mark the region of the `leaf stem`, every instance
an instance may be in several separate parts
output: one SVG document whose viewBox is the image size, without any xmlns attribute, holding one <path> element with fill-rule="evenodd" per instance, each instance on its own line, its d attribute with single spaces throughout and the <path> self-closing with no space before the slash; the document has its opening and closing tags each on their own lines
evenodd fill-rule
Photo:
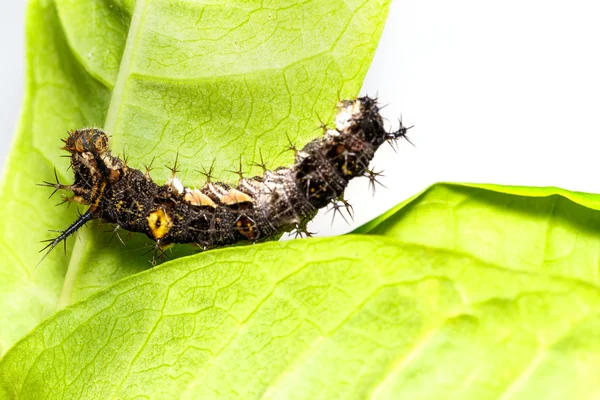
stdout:
<svg viewBox="0 0 600 400">
<path fill-rule="evenodd" d="M 80 268 L 84 255 L 85 244 L 89 239 L 90 236 L 89 227 L 84 227 L 79 230 L 77 240 L 73 248 L 73 252 L 69 262 L 69 264 L 57 305 L 58 310 L 70 305 L 74 288 L 79 274 Z"/>
<path fill-rule="evenodd" d="M 138 37 L 147 5 L 147 0 L 137 0 L 131 22 L 126 43 L 114 88 L 111 97 L 107 114 L 104 125 L 104 130 L 111 133 L 115 131 L 119 113 L 121 108 L 123 95 L 138 42 Z M 89 228 L 84 227 L 81 231 L 80 239 L 73 245 L 73 252 L 69 262 L 65 279 L 57 305 L 58 309 L 64 308 L 70 304 L 73 292 L 85 251 L 86 243 L 90 237 Z"/>
</svg>

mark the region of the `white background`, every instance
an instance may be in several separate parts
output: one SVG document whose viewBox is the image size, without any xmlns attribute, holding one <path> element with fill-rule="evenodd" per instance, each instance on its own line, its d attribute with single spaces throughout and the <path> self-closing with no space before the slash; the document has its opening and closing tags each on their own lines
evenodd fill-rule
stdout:
<svg viewBox="0 0 600 400">
<path fill-rule="evenodd" d="M 25 30 L 24 26 L 25 18 L 26 0 L 0 0 L 0 169 L 4 170 L 3 165 L 11 143 L 12 136 L 16 131 L 23 94 L 25 73 L 24 68 L 25 62 L 24 57 L 24 42 Z"/>
<path fill-rule="evenodd" d="M 463 0 L 394 0 L 382 40 L 362 92 L 378 96 L 388 105 L 383 113 L 391 122 L 402 113 L 406 124 L 415 124 L 410 136 L 416 147 L 402 143 L 397 154 L 389 148 L 382 149 L 374 162 L 376 169 L 385 169 L 383 181 L 387 188 L 379 188 L 373 198 L 364 179 L 353 182 L 348 194 L 356 212 L 355 226 L 366 221 L 437 181 L 463 181 L 521 185 L 558 186 L 573 190 L 600 192 L 599 164 L 597 139 L 600 133 L 600 6 L 598 1 L 507 0 L 501 1 Z M 0 5 L 0 48 L 2 52 L 0 80 L 0 127 L 2 164 L 17 124 L 23 88 L 24 0 L 3 0 Z M 320 219 L 321 223 L 312 229 L 324 233 L 345 231 L 351 228 L 343 223 L 330 230 L 330 214 Z"/>
</svg>

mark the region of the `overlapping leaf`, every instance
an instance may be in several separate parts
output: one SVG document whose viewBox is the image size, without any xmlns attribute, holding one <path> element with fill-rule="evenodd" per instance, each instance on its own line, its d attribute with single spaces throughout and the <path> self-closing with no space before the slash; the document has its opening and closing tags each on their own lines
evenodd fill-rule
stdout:
<svg viewBox="0 0 600 400">
<path fill-rule="evenodd" d="M 23 340 L 0 361 L 0 392 L 10 398 L 203 398 L 207 397 L 278 398 L 447 398 L 449 394 L 456 398 L 592 398 L 599 389 L 596 373 L 600 367 L 600 343 L 591 339 L 600 333 L 600 289 L 581 281 L 515 270 L 509 266 L 490 264 L 465 254 L 374 236 L 353 236 L 266 244 L 236 249 L 217 250 L 178 260 L 134 276 L 55 315 Z"/>
<path fill-rule="evenodd" d="M 516 187 L 491 185 L 438 184 L 356 230 L 354 232 L 389 236 L 402 241 L 471 255 L 487 262 L 503 265 L 515 269 L 579 279 L 595 285 L 600 285 L 599 271 L 600 265 L 600 195 L 572 192 L 556 188 Z"/>
</svg>

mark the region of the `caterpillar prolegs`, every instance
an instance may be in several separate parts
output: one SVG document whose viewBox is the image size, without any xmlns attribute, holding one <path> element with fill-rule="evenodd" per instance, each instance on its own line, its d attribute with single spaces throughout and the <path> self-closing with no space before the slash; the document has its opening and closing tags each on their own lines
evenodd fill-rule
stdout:
<svg viewBox="0 0 600 400">
<path fill-rule="evenodd" d="M 261 177 L 241 178 L 235 187 L 209 179 L 201 189 L 191 189 L 183 185 L 175 175 L 176 166 L 171 177 L 162 187 L 152 180 L 148 173 L 129 167 L 126 162 L 111 154 L 107 135 L 99 129 L 91 128 L 72 131 L 64 141 L 63 149 L 71 153 L 71 167 L 74 173 L 74 183 L 70 185 L 44 182 L 45 186 L 74 192 L 68 200 L 90 206 L 81 216 L 41 251 L 48 249 L 44 257 L 60 243 L 89 221 L 99 219 L 130 231 L 143 233 L 156 242 L 155 248 L 160 251 L 174 243 L 189 243 L 207 249 L 234 244 L 240 241 L 260 242 L 295 230 L 306 233 L 306 225 L 320 209 L 331 203 L 336 204 L 352 178 L 366 175 L 375 180 L 375 174 L 367 168 L 378 148 L 387 141 L 405 138 L 408 129 L 401 122 L 397 130 L 389 132 L 385 130 L 376 98 L 360 97 L 353 100 L 345 100 L 338 103 L 334 129 L 324 129 L 324 135 L 308 143 L 300 150 L 296 150 L 295 163 L 290 167 L 280 167 L 272 171 L 266 170 Z"/>
</svg>

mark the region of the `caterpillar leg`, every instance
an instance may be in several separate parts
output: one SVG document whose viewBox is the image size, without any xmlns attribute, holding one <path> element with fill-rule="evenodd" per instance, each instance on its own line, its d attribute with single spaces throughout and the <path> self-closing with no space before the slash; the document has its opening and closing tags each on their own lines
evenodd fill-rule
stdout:
<svg viewBox="0 0 600 400">
<path fill-rule="evenodd" d="M 296 224 L 294 229 L 289 234 L 293 234 L 295 238 L 311 237 L 317 232 L 309 232 L 307 229 L 307 223 L 310 221 L 304 221 L 304 222 Z"/>
<path fill-rule="evenodd" d="M 333 225 L 335 217 L 338 212 L 342 218 L 345 222 L 349 224 L 349 222 L 346 218 L 343 212 L 342 208 L 344 208 L 349 216 L 353 221 L 354 217 L 354 212 L 353 207 L 344 197 L 343 192 L 338 198 L 334 199 L 330 202 L 330 207 L 327 212 L 333 211 L 333 214 L 331 224 Z"/>
<path fill-rule="evenodd" d="M 173 243 L 165 244 L 160 243 L 160 240 L 157 240 L 155 245 L 153 249 L 150 250 L 150 252 L 154 251 L 154 253 L 153 257 L 151 261 L 151 265 L 154 267 L 158 265 L 158 264 L 162 264 L 167 258 L 166 251 L 174 245 Z"/>
</svg>

